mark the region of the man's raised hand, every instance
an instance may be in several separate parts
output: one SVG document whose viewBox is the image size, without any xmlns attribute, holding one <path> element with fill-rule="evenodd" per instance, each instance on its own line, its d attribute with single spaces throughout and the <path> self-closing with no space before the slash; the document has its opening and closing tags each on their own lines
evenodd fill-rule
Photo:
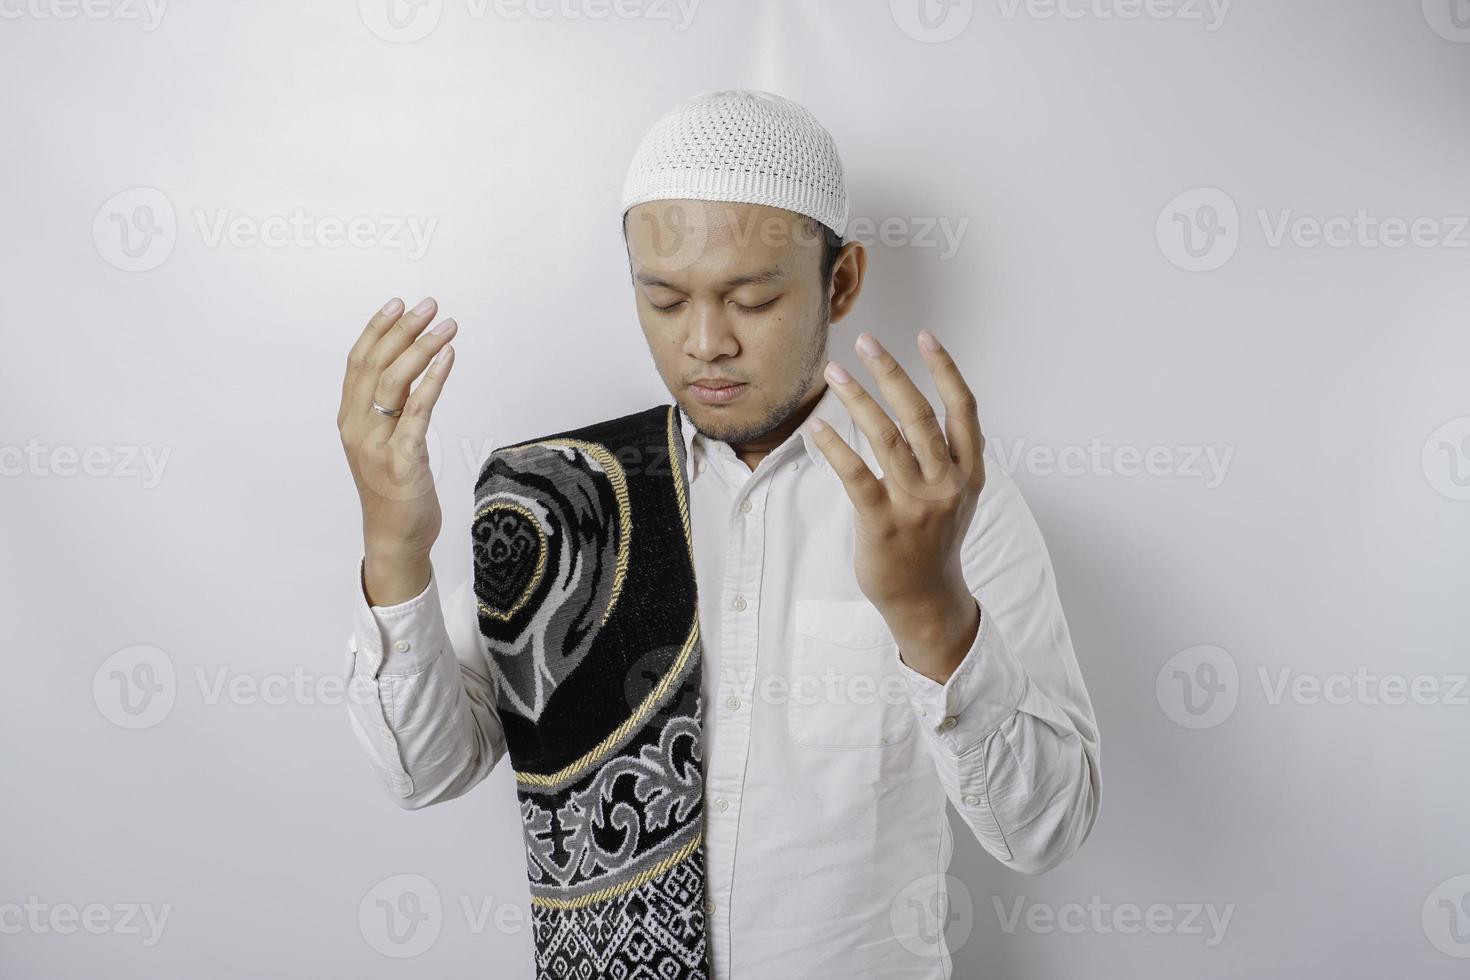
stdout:
<svg viewBox="0 0 1470 980">
<path fill-rule="evenodd" d="M 960 549 L 985 482 L 982 435 L 975 398 L 951 356 L 927 330 L 919 335 L 919 347 L 938 387 L 946 409 L 942 426 L 932 405 L 892 355 L 867 333 L 858 338 L 857 348 L 888 403 L 895 408 L 896 421 L 859 382 L 832 361 L 825 374 L 870 445 L 884 475 L 877 478 L 858 453 L 829 427 L 813 430 L 816 443 L 843 482 L 856 511 L 855 573 L 861 591 L 887 616 L 918 619 L 955 609 L 968 615 L 973 604 L 961 570 Z"/>
<path fill-rule="evenodd" d="M 458 329 L 454 319 L 445 319 L 429 332 L 423 332 L 437 312 L 437 303 L 428 297 L 406 313 L 402 302 L 394 298 L 373 315 L 349 352 L 338 416 L 339 433 L 361 501 L 366 561 L 414 569 L 413 578 L 426 578 L 428 555 L 442 527 L 442 515 L 427 454 L 426 436 L 430 419 L 455 357 L 449 342 Z M 394 417 L 374 409 L 374 402 L 386 410 L 402 410 Z"/>
</svg>

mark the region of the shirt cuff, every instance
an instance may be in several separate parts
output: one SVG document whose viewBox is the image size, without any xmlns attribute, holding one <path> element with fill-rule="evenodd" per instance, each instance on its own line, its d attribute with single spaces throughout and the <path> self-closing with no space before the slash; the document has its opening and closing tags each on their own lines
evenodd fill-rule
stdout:
<svg viewBox="0 0 1470 980">
<path fill-rule="evenodd" d="M 905 679 L 919 726 L 931 740 L 940 743 L 957 755 L 986 740 L 1017 710 L 1028 684 L 1028 675 L 994 627 L 992 615 L 981 605 L 981 618 L 975 639 L 959 665 L 943 685 L 913 669 L 896 654 L 900 673 Z"/>
<path fill-rule="evenodd" d="M 354 597 L 353 633 L 348 643 L 355 671 L 370 678 L 386 675 L 411 675 L 421 671 L 431 664 L 448 642 L 447 633 L 437 588 L 437 577 L 432 568 L 429 582 L 420 594 L 401 603 L 389 606 L 368 606 L 363 578 L 365 558 L 360 558 L 357 570 L 357 584 Z"/>
</svg>

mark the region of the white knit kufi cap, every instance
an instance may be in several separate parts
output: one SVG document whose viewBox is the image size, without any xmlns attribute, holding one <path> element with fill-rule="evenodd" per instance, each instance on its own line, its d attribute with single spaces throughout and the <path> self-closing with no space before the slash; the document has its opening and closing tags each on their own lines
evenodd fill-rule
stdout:
<svg viewBox="0 0 1470 980">
<path fill-rule="evenodd" d="M 633 206 L 653 200 L 685 199 L 768 205 L 809 216 L 844 237 L 850 213 L 842 163 L 831 135 L 806 108 L 784 97 L 756 89 L 703 92 L 675 106 L 652 127 L 642 141 L 628 170 L 622 197 L 622 214 Z"/>
</svg>

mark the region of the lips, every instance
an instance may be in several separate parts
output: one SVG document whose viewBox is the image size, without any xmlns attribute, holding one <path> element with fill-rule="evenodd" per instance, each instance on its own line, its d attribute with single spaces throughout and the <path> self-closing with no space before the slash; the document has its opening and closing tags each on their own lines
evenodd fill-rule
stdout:
<svg viewBox="0 0 1470 980">
<path fill-rule="evenodd" d="M 712 379 L 693 382 L 690 386 L 695 395 L 701 402 L 711 405 L 725 404 L 742 396 L 749 384 L 741 382 L 734 382 L 724 379 Z"/>
</svg>

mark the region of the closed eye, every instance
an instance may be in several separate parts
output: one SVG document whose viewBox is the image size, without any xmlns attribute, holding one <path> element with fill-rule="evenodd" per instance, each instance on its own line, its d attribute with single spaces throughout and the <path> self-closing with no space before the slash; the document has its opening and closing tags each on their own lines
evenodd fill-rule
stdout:
<svg viewBox="0 0 1470 980">
<path fill-rule="evenodd" d="M 774 305 L 781 297 L 777 297 L 767 302 L 756 306 L 747 306 L 736 303 L 735 305 L 742 313 L 753 313 L 767 309 Z M 680 301 L 667 306 L 660 306 L 656 304 L 650 304 L 655 311 L 662 313 L 670 313 L 685 301 Z"/>
<path fill-rule="evenodd" d="M 745 306 L 737 303 L 736 306 L 743 312 L 749 313 L 767 309 L 776 303 L 780 298 L 779 296 L 767 302 L 756 306 Z"/>
</svg>

